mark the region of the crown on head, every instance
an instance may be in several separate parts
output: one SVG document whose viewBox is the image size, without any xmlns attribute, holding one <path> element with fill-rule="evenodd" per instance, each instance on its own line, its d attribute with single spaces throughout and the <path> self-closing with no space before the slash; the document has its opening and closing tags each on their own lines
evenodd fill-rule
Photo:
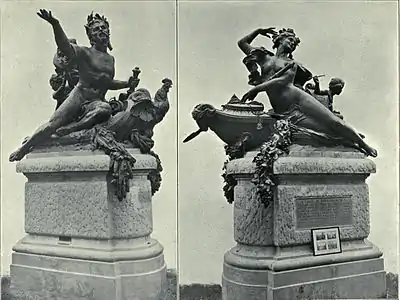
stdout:
<svg viewBox="0 0 400 300">
<path fill-rule="evenodd" d="M 101 17 L 98 13 L 94 14 L 93 15 L 93 10 L 90 15 L 88 15 L 87 19 L 87 23 L 85 26 L 86 32 L 89 38 L 90 39 L 91 39 L 90 34 L 90 30 L 93 25 L 98 22 L 104 22 L 107 27 L 109 32 L 110 32 L 109 23 L 104 15 L 102 16 Z M 111 51 L 113 48 L 110 42 L 108 43 L 108 47 Z"/>
<path fill-rule="evenodd" d="M 104 15 L 102 16 L 101 17 L 98 13 L 94 14 L 93 15 L 93 11 L 87 18 L 87 24 L 84 26 L 87 28 L 89 28 L 93 26 L 93 24 L 100 21 L 105 23 L 107 27 L 109 27 L 109 23 Z"/>
</svg>

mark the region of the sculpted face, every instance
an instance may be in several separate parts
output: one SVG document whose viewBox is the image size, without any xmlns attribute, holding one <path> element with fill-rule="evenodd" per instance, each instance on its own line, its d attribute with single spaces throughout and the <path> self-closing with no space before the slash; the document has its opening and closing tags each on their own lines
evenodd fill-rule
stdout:
<svg viewBox="0 0 400 300">
<path fill-rule="evenodd" d="M 333 78 L 329 84 L 329 90 L 335 95 L 340 95 L 343 89 L 345 84 L 343 80 L 336 78 Z"/>
<path fill-rule="evenodd" d="M 295 50 L 297 46 L 297 42 L 295 37 L 293 36 L 288 36 L 284 38 L 283 38 L 280 44 L 280 47 L 284 47 L 283 48 L 287 53 L 291 53 Z"/>
<path fill-rule="evenodd" d="M 109 44 L 110 33 L 108 25 L 103 21 L 98 20 L 91 27 L 89 33 L 89 37 L 91 41 L 92 44 L 99 44 L 105 46 Z"/>
<path fill-rule="evenodd" d="M 331 87 L 331 89 L 332 93 L 336 95 L 340 95 L 343 89 L 343 86 L 339 85 L 338 85 Z"/>
</svg>

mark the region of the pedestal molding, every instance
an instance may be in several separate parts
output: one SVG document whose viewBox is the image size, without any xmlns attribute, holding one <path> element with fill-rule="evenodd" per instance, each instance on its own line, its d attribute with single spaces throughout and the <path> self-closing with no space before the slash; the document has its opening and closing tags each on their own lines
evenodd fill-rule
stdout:
<svg viewBox="0 0 400 300">
<path fill-rule="evenodd" d="M 163 247 L 156 239 L 149 238 L 139 243 L 135 241 L 137 239 L 131 239 L 132 244 L 128 247 L 117 247 L 110 245 L 100 245 L 97 241 L 88 239 L 84 240 L 86 245 L 75 245 L 73 239 L 69 245 L 58 244 L 55 237 L 53 243 L 49 243 L 37 242 L 28 236 L 17 243 L 13 248 L 14 251 L 18 253 L 29 253 L 33 254 L 76 259 L 108 262 L 112 262 L 147 259 L 157 256 L 163 253 Z"/>
<path fill-rule="evenodd" d="M 25 231 L 27 235 L 13 247 L 12 262 L 10 269 L 12 281 L 12 290 L 18 299 L 37 299 L 82 300 L 86 299 L 107 300 L 131 300 L 140 298 L 144 300 L 165 299 L 167 284 L 166 265 L 164 260 L 163 247 L 158 241 L 150 237 L 153 229 L 152 210 L 152 185 L 150 173 L 158 170 L 158 162 L 153 155 L 140 153 L 136 150 L 129 151 L 135 160 L 134 165 L 132 159 L 132 176 L 122 184 L 116 185 L 113 179 L 122 180 L 120 174 L 110 172 L 110 157 L 98 151 L 81 150 L 77 151 L 65 151 L 46 153 L 42 148 L 40 153 L 33 153 L 17 164 L 17 171 L 24 174 L 28 180 L 25 186 Z M 121 199 L 117 194 L 118 185 L 125 194 Z"/>
<path fill-rule="evenodd" d="M 374 244 L 366 244 L 361 247 L 353 247 L 351 243 L 343 245 L 343 252 L 335 254 L 317 256 L 313 256 L 311 248 L 306 252 L 301 255 L 297 255 L 294 248 L 292 256 L 282 257 L 272 254 L 274 247 L 269 247 L 272 251 L 264 253 L 259 250 L 263 247 L 258 247 L 259 251 L 256 255 L 250 251 L 248 254 L 243 254 L 237 251 L 239 246 L 234 247 L 225 253 L 224 259 L 225 263 L 242 269 L 255 270 L 260 270 L 283 271 L 331 264 L 336 263 L 348 262 L 369 259 L 380 258 L 383 254 Z"/>
<path fill-rule="evenodd" d="M 16 168 L 17 172 L 26 174 L 33 173 L 48 173 L 71 172 L 99 172 L 101 171 L 108 172 L 110 165 L 110 158 L 108 155 L 99 153 L 90 155 L 91 151 L 87 151 L 86 155 L 81 154 L 79 155 L 62 155 L 62 153 L 57 155 L 36 155 L 18 162 Z M 156 159 L 150 155 L 137 153 L 136 151 L 129 151 L 136 160 L 132 171 L 141 171 L 141 172 L 153 170 L 157 167 Z"/>
</svg>

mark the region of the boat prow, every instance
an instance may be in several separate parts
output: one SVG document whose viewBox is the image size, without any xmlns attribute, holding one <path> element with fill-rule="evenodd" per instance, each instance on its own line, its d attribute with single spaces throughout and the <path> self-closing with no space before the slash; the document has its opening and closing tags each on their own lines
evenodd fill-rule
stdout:
<svg viewBox="0 0 400 300">
<path fill-rule="evenodd" d="M 195 107 L 192 113 L 193 118 L 197 123 L 200 129 L 187 137 L 184 142 L 187 142 L 200 134 L 200 132 L 210 129 L 227 145 L 233 145 L 239 141 L 245 133 L 248 138 L 246 141 L 246 151 L 250 151 L 259 147 L 262 143 L 268 139 L 272 131 L 275 120 L 273 117 L 264 111 L 264 106 L 260 103 L 254 102 L 249 104 L 239 103 L 229 103 L 222 105 L 222 109 L 217 109 L 209 104 L 200 104 Z"/>
</svg>

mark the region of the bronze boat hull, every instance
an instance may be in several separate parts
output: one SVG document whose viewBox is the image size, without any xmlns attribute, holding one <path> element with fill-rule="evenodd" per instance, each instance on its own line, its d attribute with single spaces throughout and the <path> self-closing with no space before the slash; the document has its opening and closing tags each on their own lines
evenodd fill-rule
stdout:
<svg viewBox="0 0 400 300">
<path fill-rule="evenodd" d="M 188 138 L 184 141 L 187 141 L 195 137 L 198 133 L 211 129 L 226 145 L 233 145 L 240 141 L 245 133 L 248 138 L 246 141 L 246 151 L 250 151 L 257 148 L 270 137 L 274 124 L 276 120 L 267 113 L 263 111 L 264 108 L 262 104 L 253 105 L 245 104 L 227 104 L 222 106 L 222 109 L 217 109 L 208 104 L 200 104 L 195 107 L 192 115 L 200 128 L 198 132 L 193 134 L 192 138 Z"/>
</svg>

